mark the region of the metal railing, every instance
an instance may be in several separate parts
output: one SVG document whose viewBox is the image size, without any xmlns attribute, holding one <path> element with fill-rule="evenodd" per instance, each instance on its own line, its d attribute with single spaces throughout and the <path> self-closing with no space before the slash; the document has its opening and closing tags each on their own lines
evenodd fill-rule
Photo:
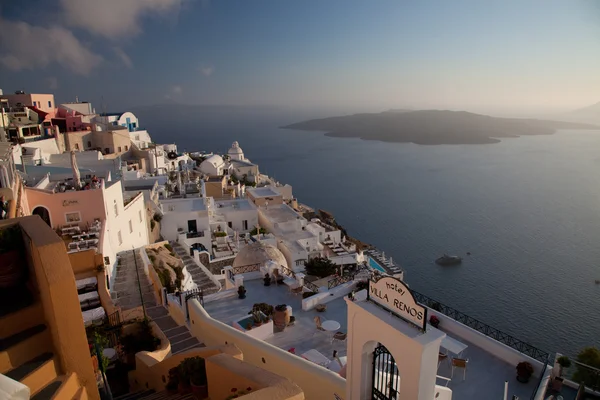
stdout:
<svg viewBox="0 0 600 400">
<path fill-rule="evenodd" d="M 310 291 L 315 292 L 319 292 L 319 287 L 314 284 L 310 282 L 307 282 L 305 281 L 303 286 Z"/>
<path fill-rule="evenodd" d="M 281 265 L 280 264 L 279 268 L 283 274 L 291 278 L 296 279 L 296 274 L 290 269 Z"/>
<path fill-rule="evenodd" d="M 545 368 L 544 366 L 544 370 L 540 371 L 540 376 L 537 382 L 537 385 L 535 386 L 531 396 L 530 395 L 530 400 L 535 400 L 536 396 L 544 378 L 545 372 Z M 550 355 L 548 353 L 548 358 L 547 356 L 545 363 L 544 361 L 544 365 L 545 367 L 548 363 Z"/>
<path fill-rule="evenodd" d="M 479 332 L 524 354 L 534 359 L 543 363 L 548 361 L 549 353 L 539 349 L 508 334 L 490 326 L 451 307 L 445 305 L 438 301 L 411 289 L 414 297 L 418 302 L 435 310 Z"/>
<path fill-rule="evenodd" d="M 122 323 L 120 315 L 120 313 L 118 310 L 111 314 L 106 317 L 106 324 L 110 326 L 111 327 L 116 327 L 121 325 Z"/>
<path fill-rule="evenodd" d="M 348 282 L 354 280 L 355 275 L 354 274 L 350 274 L 345 276 L 340 276 L 327 281 L 328 289 L 330 289 L 340 285 Z"/>
<path fill-rule="evenodd" d="M 252 272 L 260 271 L 260 268 L 261 264 L 252 264 L 254 265 L 250 265 L 234 267 L 233 266 L 232 270 L 234 274 L 241 274 L 245 273 Z"/>
<path fill-rule="evenodd" d="M 185 237 L 189 239 L 196 238 L 204 237 L 204 231 L 199 231 L 201 232 L 194 232 L 196 233 L 190 232 L 188 232 Z"/>
</svg>

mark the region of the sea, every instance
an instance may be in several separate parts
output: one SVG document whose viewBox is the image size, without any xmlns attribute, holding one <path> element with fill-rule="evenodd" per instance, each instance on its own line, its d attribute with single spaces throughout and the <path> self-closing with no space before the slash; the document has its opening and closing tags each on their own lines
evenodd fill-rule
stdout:
<svg viewBox="0 0 600 400">
<path fill-rule="evenodd" d="M 135 113 L 157 143 L 178 143 L 179 150 L 226 152 L 233 141 L 238 141 L 246 156 L 259 165 L 261 172 L 293 186 L 293 193 L 301 203 L 331 212 L 350 235 L 381 249 L 405 270 L 405 279 L 411 288 L 550 353 L 557 352 L 573 356 L 586 346 L 600 347 L 600 285 L 594 284 L 600 275 L 600 131 L 560 131 L 553 135 L 507 138 L 496 144 L 474 145 L 419 145 L 327 137 L 323 133 L 287 130 L 278 127 L 314 117 L 306 114 L 261 110 L 254 112 L 208 112 L 170 118 L 169 114 L 139 111 Z M 463 257 L 463 264 L 456 266 L 437 266 L 433 260 L 445 253 Z"/>
</svg>

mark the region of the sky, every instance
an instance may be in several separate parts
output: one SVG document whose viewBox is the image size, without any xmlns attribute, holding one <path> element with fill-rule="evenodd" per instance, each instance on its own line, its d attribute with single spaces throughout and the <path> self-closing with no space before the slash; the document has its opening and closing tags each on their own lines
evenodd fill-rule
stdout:
<svg viewBox="0 0 600 400">
<path fill-rule="evenodd" d="M 26 2 L 0 2 L 0 87 L 6 94 L 16 90 L 55 94 L 57 101 L 87 100 L 110 111 L 168 102 L 229 105 L 272 105 L 295 108 L 326 108 L 354 111 L 373 111 L 391 108 L 437 108 L 509 113 L 570 110 L 600 102 L 600 1 L 591 0 L 464 0 L 378 1 L 330 0 L 30 0 Z"/>
</svg>

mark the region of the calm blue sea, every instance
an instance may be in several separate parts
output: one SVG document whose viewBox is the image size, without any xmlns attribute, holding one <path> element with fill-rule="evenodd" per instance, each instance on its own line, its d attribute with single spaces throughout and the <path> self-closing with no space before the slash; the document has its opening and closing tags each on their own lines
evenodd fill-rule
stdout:
<svg viewBox="0 0 600 400">
<path fill-rule="evenodd" d="M 600 132 L 566 131 L 549 136 L 533 136 L 503 140 L 500 144 L 423 146 L 325 137 L 321 133 L 281 130 L 278 126 L 307 119 L 311 115 L 275 115 L 269 112 L 180 117 L 175 123 L 168 115 L 139 113 L 140 119 L 158 143 L 176 142 L 181 150 L 226 151 L 234 140 L 238 140 L 247 157 L 260 165 L 261 171 L 293 186 L 294 193 L 303 203 L 332 212 L 350 234 L 385 251 L 404 267 L 407 281 L 412 288 L 545 350 L 575 355 L 583 346 L 600 346 L 600 286 L 593 282 L 600 276 Z M 432 262 L 444 252 L 464 256 L 464 264 L 454 267 L 439 267 Z"/>
</svg>

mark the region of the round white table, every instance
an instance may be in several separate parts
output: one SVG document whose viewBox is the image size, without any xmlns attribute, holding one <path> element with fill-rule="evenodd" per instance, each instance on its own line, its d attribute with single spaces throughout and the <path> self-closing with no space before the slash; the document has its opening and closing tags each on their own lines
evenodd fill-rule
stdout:
<svg viewBox="0 0 600 400">
<path fill-rule="evenodd" d="M 336 331 L 340 329 L 340 325 L 339 322 L 332 320 L 327 320 L 323 322 L 322 323 L 322 328 L 329 332 Z"/>
<path fill-rule="evenodd" d="M 340 326 L 339 322 L 332 320 L 327 320 L 323 322 L 322 321 L 321 327 L 331 335 L 330 340 L 331 343 L 333 343 L 333 339 L 335 335 L 336 331 L 340 330 Z"/>
</svg>

